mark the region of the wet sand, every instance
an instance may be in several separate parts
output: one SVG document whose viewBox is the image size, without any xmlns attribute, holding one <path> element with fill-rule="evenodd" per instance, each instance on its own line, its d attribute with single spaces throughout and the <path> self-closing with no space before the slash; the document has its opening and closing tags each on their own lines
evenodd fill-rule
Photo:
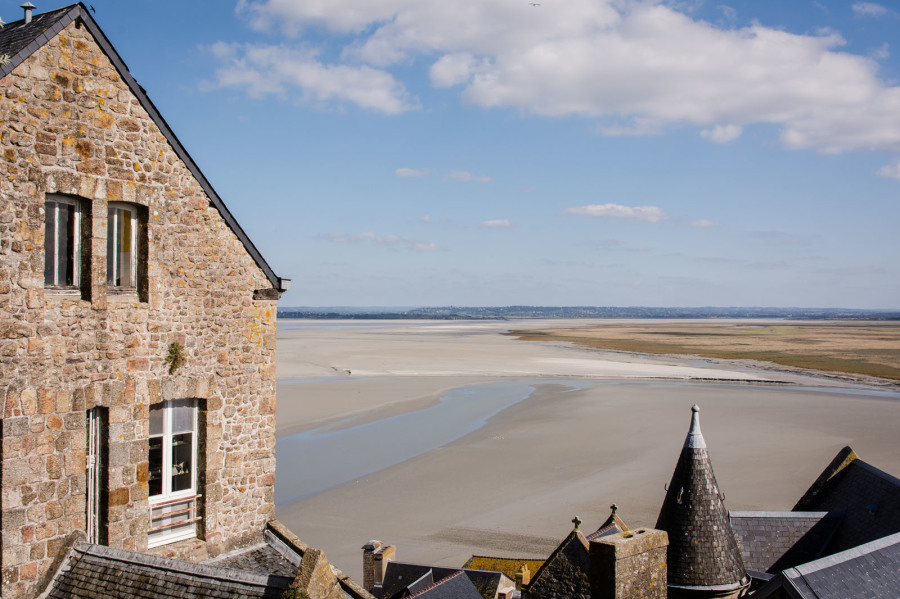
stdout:
<svg viewBox="0 0 900 599">
<path fill-rule="evenodd" d="M 345 429 L 435 404 L 447 389 L 494 380 L 523 380 L 537 382 L 531 396 L 493 416 L 484 427 L 437 449 L 277 509 L 277 516 L 306 542 L 323 549 L 334 564 L 358 579 L 361 574 L 361 546 L 373 537 L 398 546 L 399 559 L 460 566 L 472 553 L 545 557 L 568 531 L 576 514 L 584 520 L 584 528 L 600 525 L 613 501 L 628 524 L 652 526 L 688 427 L 692 403 L 701 405 L 701 422 L 721 489 L 730 509 L 789 509 L 840 448 L 849 444 L 869 463 L 894 474 L 900 473 L 900 443 L 895 440 L 900 418 L 900 395 L 842 389 L 823 379 L 819 390 L 796 386 L 820 382 L 807 377 L 688 358 L 653 357 L 580 349 L 563 344 L 519 341 L 497 333 L 523 323 L 382 323 L 379 327 L 293 330 L 291 321 L 279 321 L 279 437 L 309 428 Z M 308 460 L 327 461 L 328 456 L 278 456 L 279 478 Z M 347 452 L 378 451 L 348 442 Z M 600 381 L 572 391 L 577 379 Z M 547 321 L 528 323 L 548 328 Z"/>
</svg>

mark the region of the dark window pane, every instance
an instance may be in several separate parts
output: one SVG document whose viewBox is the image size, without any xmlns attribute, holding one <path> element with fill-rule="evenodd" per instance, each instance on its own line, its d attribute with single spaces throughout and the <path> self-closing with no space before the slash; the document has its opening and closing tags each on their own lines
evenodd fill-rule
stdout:
<svg viewBox="0 0 900 599">
<path fill-rule="evenodd" d="M 149 441 L 149 496 L 153 496 L 162 494 L 163 472 L 162 474 L 163 456 L 163 441 L 162 437 L 152 437 Z"/>
<path fill-rule="evenodd" d="M 192 433 L 172 435 L 172 484 L 171 491 L 174 492 L 182 491 L 191 488 L 192 478 L 192 466 L 193 448 L 192 443 L 193 437 Z"/>
</svg>

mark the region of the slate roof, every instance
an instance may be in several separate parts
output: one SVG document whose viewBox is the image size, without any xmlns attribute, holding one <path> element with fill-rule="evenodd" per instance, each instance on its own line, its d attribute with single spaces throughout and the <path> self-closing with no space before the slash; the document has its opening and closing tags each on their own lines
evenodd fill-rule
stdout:
<svg viewBox="0 0 900 599">
<path fill-rule="evenodd" d="M 274 575 L 267 575 L 205 564 L 201 564 L 85 543 L 77 543 L 56 576 L 47 595 L 48 599 L 90 599 L 101 597 L 114 599 L 147 598 L 211 599 L 240 597 L 253 598 L 277 598 L 292 583 L 292 578 Z"/>
<path fill-rule="evenodd" d="M 776 574 L 786 568 L 791 567 L 820 558 L 842 519 L 841 513 L 815 512 L 739 512 L 731 511 L 729 515 L 731 525 L 740 549 L 745 568 L 750 571 Z"/>
<path fill-rule="evenodd" d="M 10 62 L 0 68 L 0 80 L 7 75 L 26 59 L 66 27 L 78 19 L 84 25 L 116 68 L 127 86 L 158 127 L 175 152 L 187 167 L 228 225 L 266 276 L 275 290 L 283 291 L 290 287 L 290 280 L 278 277 L 222 201 L 143 89 L 130 73 L 126 65 L 92 17 L 83 2 L 33 16 L 31 22 L 27 24 L 22 20 L 7 24 L 0 30 L 0 54 L 9 54 Z"/>
<path fill-rule="evenodd" d="M 699 408 L 695 405 L 692 409 L 691 425 L 666 494 L 655 528 L 668 532 L 668 587 L 703 588 L 721 590 L 741 587 L 749 582 L 744 566 L 715 477 L 699 425 Z"/>
<path fill-rule="evenodd" d="M 896 534 L 805 564 L 785 570 L 762 587 L 753 595 L 754 599 L 764 599 L 768 597 L 790 597 L 794 599 L 867 599 L 894 598 L 900 595 L 900 534 Z"/>
<path fill-rule="evenodd" d="M 826 554 L 836 553 L 900 531 L 900 479 L 884 472 L 858 458 L 849 447 L 843 449 L 793 509 L 803 511 L 840 511 L 845 516 L 826 549 Z"/>
<path fill-rule="evenodd" d="M 297 574 L 301 562 L 302 556 L 268 529 L 264 533 L 264 542 L 250 547 L 230 552 L 209 560 L 203 563 L 219 567 L 244 570 L 261 574 L 272 574 L 287 577 L 293 579 Z"/>
<path fill-rule="evenodd" d="M 581 531 L 576 528 L 567 536 L 547 559 L 539 570 L 535 573 L 527 587 L 529 595 L 535 597 L 551 596 L 556 592 L 555 588 L 561 579 L 576 577 L 580 586 L 579 592 L 583 595 L 590 595 L 589 577 L 590 573 L 590 564 L 589 543 Z"/>
<path fill-rule="evenodd" d="M 409 595 L 409 599 L 480 599 L 481 595 L 476 588 L 463 571 L 458 570 L 453 574 L 446 577 Z"/>
<path fill-rule="evenodd" d="M 0 54 L 7 54 L 10 58 L 10 64 L 0 67 L 0 77 L 4 76 L 13 70 L 13 64 L 17 65 L 65 27 L 69 21 L 62 25 L 58 25 L 71 7 L 67 7 L 32 16 L 32 21 L 26 25 L 24 20 L 4 25 L 0 32 Z"/>
<path fill-rule="evenodd" d="M 391 561 L 386 567 L 382 585 L 374 587 L 373 594 L 377 597 L 384 599 L 392 599 L 414 595 L 425 586 L 437 584 L 450 577 L 463 573 L 477 593 L 477 598 L 494 599 L 504 576 L 501 572 L 470 569 L 450 568 L 429 565 Z"/>
</svg>

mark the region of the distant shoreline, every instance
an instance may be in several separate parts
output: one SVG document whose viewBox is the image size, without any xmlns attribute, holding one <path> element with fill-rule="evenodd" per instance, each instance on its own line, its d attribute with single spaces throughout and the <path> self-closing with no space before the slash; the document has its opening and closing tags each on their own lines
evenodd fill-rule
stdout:
<svg viewBox="0 0 900 599">
<path fill-rule="evenodd" d="M 766 318 L 772 319 L 808 320 L 891 321 L 900 320 L 900 310 L 883 309 L 807 308 L 734 307 L 669 307 L 537 306 L 474 307 L 442 307 L 392 308 L 366 307 L 362 308 L 340 307 L 287 307 L 278 309 L 278 317 L 288 319 L 338 320 L 490 320 L 535 319 L 565 319 L 569 320 L 602 319 L 750 319 Z"/>
</svg>

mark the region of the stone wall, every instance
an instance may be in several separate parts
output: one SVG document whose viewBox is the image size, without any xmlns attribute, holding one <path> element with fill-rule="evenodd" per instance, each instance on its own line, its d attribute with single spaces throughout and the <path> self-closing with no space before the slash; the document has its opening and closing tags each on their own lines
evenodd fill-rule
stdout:
<svg viewBox="0 0 900 599">
<path fill-rule="evenodd" d="M 639 529 L 602 537 L 590 543 L 591 579 L 591 599 L 667 599 L 667 554 L 668 538 L 665 532 L 652 529 Z"/>
<path fill-rule="evenodd" d="M 564 597 L 572 599 L 591 599 L 590 565 L 589 544 L 581 532 L 576 530 L 569 535 L 546 561 L 522 593 L 523 599 L 554 599 Z"/>
<path fill-rule="evenodd" d="M 0 401 L 2 408 L 2 597 L 33 596 L 54 569 L 58 555 L 85 527 L 85 410 L 98 406 L 108 408 L 108 545 L 142 552 L 148 545 L 148 405 L 176 398 L 198 398 L 206 411 L 201 416 L 205 475 L 198 492 L 204 496 L 200 538 L 160 547 L 154 553 L 197 560 L 260 539 L 264 524 L 274 516 L 275 300 L 254 298 L 254 291 L 273 287 L 87 30 L 76 21 L 0 81 L 0 341 Z M 85 274 L 79 294 L 44 289 L 44 202 L 48 192 L 81 198 L 87 225 L 82 264 Z M 135 294 L 113 295 L 106 288 L 107 202 L 127 202 L 147 208 L 146 279 Z M 164 360 L 171 342 L 184 345 L 187 363 L 170 376 Z"/>
</svg>

